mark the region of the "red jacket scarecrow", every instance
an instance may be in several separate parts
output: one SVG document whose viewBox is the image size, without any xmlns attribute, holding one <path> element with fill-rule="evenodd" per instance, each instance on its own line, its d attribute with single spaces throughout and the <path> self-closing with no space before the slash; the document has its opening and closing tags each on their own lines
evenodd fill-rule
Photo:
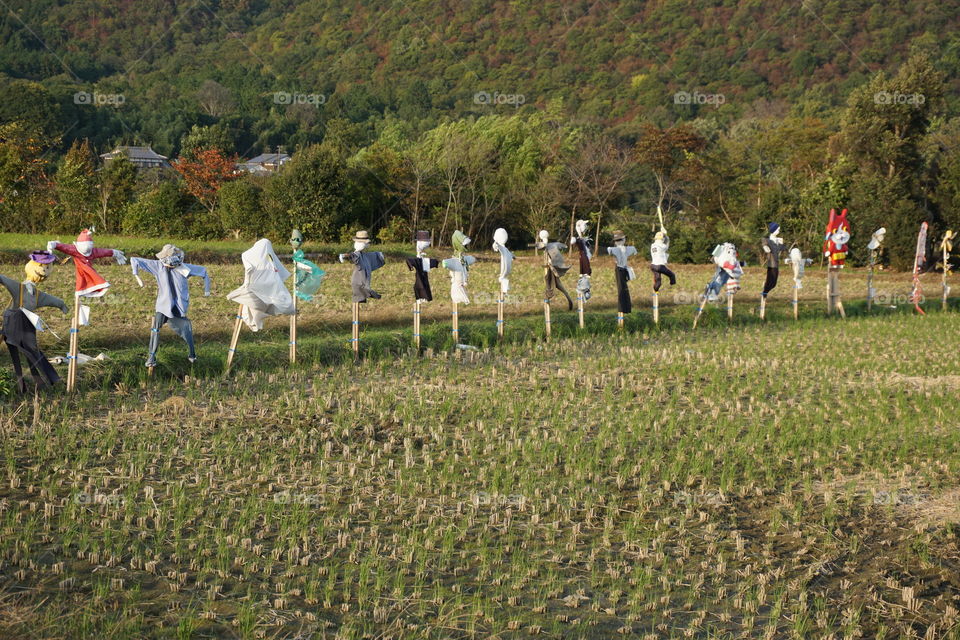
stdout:
<svg viewBox="0 0 960 640">
<path fill-rule="evenodd" d="M 844 266 L 847 250 L 847 244 L 850 238 L 850 228 L 847 218 L 847 209 L 843 209 L 841 213 L 837 215 L 835 209 L 831 209 L 830 216 L 826 229 L 824 245 L 824 256 L 828 258 L 830 267 L 840 267 Z"/>
</svg>

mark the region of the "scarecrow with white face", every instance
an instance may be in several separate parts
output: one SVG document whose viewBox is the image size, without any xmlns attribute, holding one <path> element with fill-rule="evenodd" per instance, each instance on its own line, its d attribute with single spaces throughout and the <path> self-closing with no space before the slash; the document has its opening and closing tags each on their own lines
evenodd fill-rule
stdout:
<svg viewBox="0 0 960 640">
<path fill-rule="evenodd" d="M 460 304 L 469 304 L 469 297 L 467 288 L 469 268 L 476 262 L 476 257 L 469 255 L 465 255 L 466 246 L 471 242 L 470 238 L 463 234 L 461 230 L 455 230 L 452 236 L 453 257 L 442 261 L 443 267 L 449 270 L 451 281 L 450 295 L 453 303 Z"/>
<path fill-rule="evenodd" d="M 152 324 L 146 366 L 151 368 L 156 366 L 156 353 L 158 349 L 160 329 L 166 324 L 185 342 L 188 348 L 188 360 L 192 363 L 196 361 L 195 347 L 191 321 L 187 316 L 190 296 L 188 278 L 199 277 L 204 280 L 204 296 L 210 296 L 210 279 L 205 267 L 184 263 L 184 251 L 171 244 L 166 244 L 156 256 L 156 261 L 137 257 L 131 258 L 131 270 L 140 287 L 145 286 L 139 274 L 141 270 L 153 275 L 157 282 L 157 295 L 154 318 Z"/>
<path fill-rule="evenodd" d="M 635 279 L 635 273 L 628 263 L 628 258 L 636 254 L 637 250 L 635 246 L 625 246 L 625 234 L 621 231 L 614 231 L 613 236 L 614 246 L 607 249 L 608 254 L 613 256 L 616 262 L 615 271 L 615 277 L 618 295 L 618 311 L 624 314 L 632 312 L 632 303 L 629 290 L 628 281 Z"/>
<path fill-rule="evenodd" d="M 93 269 L 93 261 L 102 258 L 114 258 L 119 265 L 126 265 L 126 257 L 122 251 L 111 249 L 95 249 L 91 229 L 84 229 L 78 236 L 75 244 L 64 244 L 57 241 L 49 241 L 46 249 L 51 252 L 55 250 L 72 257 L 76 272 L 76 282 L 75 295 L 83 297 L 98 297 L 103 296 L 110 284 Z"/>
<path fill-rule="evenodd" d="M 54 385 L 60 378 L 38 346 L 36 332 L 44 330 L 44 324 L 36 313 L 39 307 L 57 307 L 66 315 L 68 309 L 63 300 L 39 290 L 39 286 L 51 273 L 56 259 L 54 255 L 45 251 L 37 251 L 30 254 L 30 259 L 24 269 L 26 278 L 20 282 L 0 274 L 0 282 L 11 295 L 11 304 L 3 313 L 3 338 L 11 355 L 17 380 L 17 388 L 23 394 L 27 389 L 20 358 L 21 352 L 25 357 L 36 386 Z"/>
<path fill-rule="evenodd" d="M 591 265 L 592 253 L 590 247 L 591 242 L 587 234 L 589 221 L 580 219 L 576 221 L 575 226 L 576 236 L 570 239 L 571 246 L 576 246 L 578 250 L 579 262 L 579 277 L 577 283 L 577 289 L 578 297 L 584 302 L 590 299 L 591 295 L 591 280 L 592 270 Z"/>
<path fill-rule="evenodd" d="M 571 267 L 565 260 L 562 252 L 566 247 L 562 242 L 550 242 L 547 230 L 540 230 L 539 235 L 539 240 L 535 246 L 543 251 L 543 262 L 545 270 L 545 303 L 549 303 L 555 295 L 555 290 L 559 290 L 564 296 L 568 303 L 568 310 L 573 310 L 573 303 L 569 294 L 563 285 L 561 279 Z"/>
<path fill-rule="evenodd" d="M 803 258 L 801 250 L 797 246 L 793 246 L 790 251 L 788 257 L 785 262 L 791 265 L 793 274 L 794 283 L 794 287 L 798 290 L 802 288 L 802 278 L 804 277 L 805 267 L 812 263 L 812 259 L 808 258 Z"/>
<path fill-rule="evenodd" d="M 764 255 L 763 258 L 766 268 L 766 276 L 764 286 L 761 295 L 765 298 L 778 284 L 780 255 L 784 246 L 783 240 L 779 237 L 780 231 L 780 224 L 771 221 L 768 225 L 768 235 L 762 239 L 761 243 Z"/>
<path fill-rule="evenodd" d="M 739 281 L 743 274 L 743 270 L 735 244 L 727 242 L 716 246 L 712 253 L 713 262 L 716 266 L 716 273 L 705 289 L 704 295 L 708 301 L 713 302 L 718 299 L 721 288 L 726 285 L 727 295 L 734 295 L 740 288 Z"/>
<path fill-rule="evenodd" d="M 506 230 L 502 228 L 497 228 L 493 235 L 494 243 L 493 241 L 492 249 L 500 254 L 500 270 L 498 279 L 501 296 L 509 291 L 510 284 L 509 277 L 512 270 L 512 264 L 514 259 L 514 255 L 506 246 L 508 235 Z"/>
<path fill-rule="evenodd" d="M 370 235 L 365 229 L 356 233 L 353 239 L 354 252 L 339 255 L 340 262 L 350 262 L 354 264 L 355 268 L 351 278 L 352 296 L 353 303 L 364 303 L 369 299 L 378 299 L 382 296 L 371 288 L 371 275 L 373 271 L 383 266 L 385 262 L 383 254 L 379 252 L 367 252 L 370 242 Z"/>
<path fill-rule="evenodd" d="M 409 271 L 415 271 L 415 276 L 413 290 L 415 301 L 420 302 L 427 302 L 433 300 L 429 279 L 429 272 L 440 265 L 439 260 L 427 257 L 425 251 L 431 244 L 429 231 L 416 231 L 415 238 L 416 257 L 407 259 L 406 263 Z"/>
<path fill-rule="evenodd" d="M 841 213 L 837 216 L 835 209 L 831 209 L 826 231 L 823 252 L 829 261 L 828 274 L 828 312 L 839 311 L 841 315 L 845 316 L 840 298 L 839 281 L 839 273 L 845 263 L 850 235 L 850 228 L 847 218 L 847 209 L 843 209 Z"/>
</svg>

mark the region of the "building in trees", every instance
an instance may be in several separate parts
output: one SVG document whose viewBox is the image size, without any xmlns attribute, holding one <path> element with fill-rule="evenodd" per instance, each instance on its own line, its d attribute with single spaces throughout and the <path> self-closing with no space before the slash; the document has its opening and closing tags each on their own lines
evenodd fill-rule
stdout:
<svg viewBox="0 0 960 640">
<path fill-rule="evenodd" d="M 149 169 L 170 169 L 172 168 L 168 161 L 167 157 L 154 152 L 150 146 L 120 146 L 108 153 L 102 154 L 100 156 L 105 164 L 121 156 L 126 156 L 134 165 L 138 170 Z"/>
</svg>

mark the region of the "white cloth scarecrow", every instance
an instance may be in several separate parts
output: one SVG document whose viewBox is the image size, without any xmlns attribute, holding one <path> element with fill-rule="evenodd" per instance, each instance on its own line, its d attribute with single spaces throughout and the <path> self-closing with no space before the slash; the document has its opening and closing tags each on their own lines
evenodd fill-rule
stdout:
<svg viewBox="0 0 960 640">
<path fill-rule="evenodd" d="M 472 240 L 457 229 L 452 235 L 452 244 L 454 252 L 454 257 L 442 261 L 442 266 L 450 271 L 451 285 L 450 293 L 452 302 L 460 304 L 469 304 L 469 297 L 467 288 L 469 267 L 476 262 L 476 257 L 464 254 L 466 247 Z"/>
<path fill-rule="evenodd" d="M 511 273 L 514 255 L 506 246 L 508 235 L 506 230 L 502 228 L 495 229 L 493 237 L 494 241 L 492 246 L 493 250 L 500 254 L 500 271 L 498 277 L 501 293 L 508 293 L 510 286 L 509 277 Z"/>
<path fill-rule="evenodd" d="M 798 290 L 802 288 L 802 278 L 804 277 L 805 267 L 812 263 L 812 259 L 808 258 L 803 258 L 801 250 L 795 246 L 790 249 L 789 255 L 785 262 L 791 265 L 795 287 Z"/>
<path fill-rule="evenodd" d="M 290 292 L 284 283 L 291 274 L 285 268 L 276 255 L 271 242 L 267 239 L 260 239 L 249 249 L 242 254 L 242 260 L 245 270 L 244 284 L 228 294 L 227 299 L 243 306 L 240 316 L 252 331 L 259 331 L 267 317 L 278 315 L 290 315 L 296 312 Z"/>
<path fill-rule="evenodd" d="M 709 302 L 717 301 L 721 288 L 725 285 L 729 296 L 735 293 L 740 289 L 739 282 L 743 272 L 735 244 L 727 242 L 716 246 L 712 253 L 713 261 L 716 266 L 716 271 L 714 276 L 707 286 L 704 294 Z"/>
</svg>

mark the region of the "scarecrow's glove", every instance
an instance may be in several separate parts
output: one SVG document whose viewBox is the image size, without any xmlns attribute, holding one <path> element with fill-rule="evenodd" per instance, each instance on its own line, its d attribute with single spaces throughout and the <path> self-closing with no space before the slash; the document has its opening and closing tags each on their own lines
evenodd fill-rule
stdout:
<svg viewBox="0 0 960 640">
<path fill-rule="evenodd" d="M 824 254 L 825 257 L 830 257 L 830 251 L 825 251 Z"/>
<path fill-rule="evenodd" d="M 117 250 L 113 250 L 113 256 L 117 263 L 121 266 L 127 264 L 127 259 L 123 251 Z"/>
<path fill-rule="evenodd" d="M 762 247 L 764 252 L 769 254 L 770 252 L 771 254 L 771 249 L 767 246 L 765 245 Z"/>
<path fill-rule="evenodd" d="M 54 240 L 47 242 L 47 251 L 49 252 L 53 252 L 58 244 L 59 244 L 59 241 Z"/>
</svg>

